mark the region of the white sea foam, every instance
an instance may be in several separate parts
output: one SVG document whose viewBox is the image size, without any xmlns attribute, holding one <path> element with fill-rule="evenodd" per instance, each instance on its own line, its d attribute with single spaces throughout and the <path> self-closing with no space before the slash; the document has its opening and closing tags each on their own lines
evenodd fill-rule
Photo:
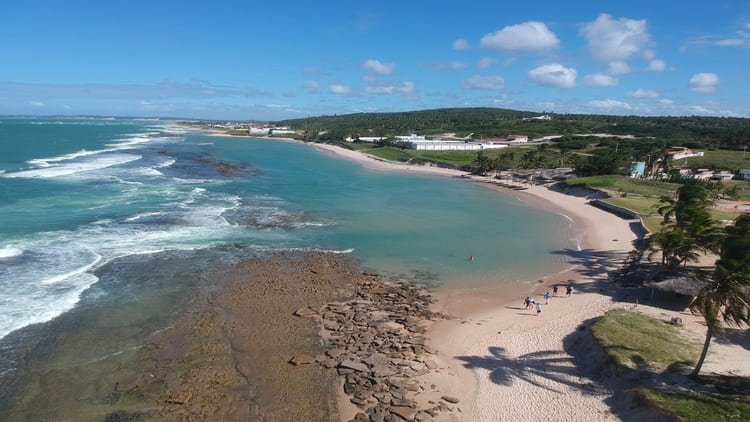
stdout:
<svg viewBox="0 0 750 422">
<path fill-rule="evenodd" d="M 110 143 L 105 146 L 107 146 L 114 150 L 131 149 L 139 145 L 154 141 L 156 139 L 145 134 L 137 136 L 120 140 L 114 143 Z"/>
<path fill-rule="evenodd" d="M 92 155 L 100 154 L 106 152 L 106 150 L 99 150 L 89 151 L 84 149 L 77 152 L 66 154 L 59 156 L 47 158 L 41 158 L 28 160 L 27 163 L 35 167 L 39 167 L 44 168 L 49 167 L 58 162 L 71 160 Z"/>
<path fill-rule="evenodd" d="M 172 166 L 176 161 L 175 159 L 165 159 L 165 160 L 154 166 L 154 168 L 164 168 Z"/>
<path fill-rule="evenodd" d="M 102 260 L 102 256 L 94 253 L 94 260 L 87 264 L 68 272 L 44 279 L 40 281 L 43 284 L 54 284 L 65 280 L 77 275 L 85 273 L 91 269 L 98 264 Z"/>
<path fill-rule="evenodd" d="M 127 218 L 123 221 L 130 222 L 136 222 L 143 219 L 151 217 L 162 216 L 167 214 L 163 212 L 145 212 L 147 213 L 138 214 L 132 217 Z"/>
<path fill-rule="evenodd" d="M 329 249 L 313 248 L 285 248 L 280 250 L 289 251 L 312 252 L 318 252 L 336 254 L 350 254 L 354 252 L 356 248 L 350 248 L 342 250 Z"/>
<path fill-rule="evenodd" d="M 0 249 L 0 259 L 6 259 L 15 257 L 20 256 L 23 252 L 23 250 L 12 246 L 6 246 L 1 248 Z"/>
<path fill-rule="evenodd" d="M 59 164 L 28 170 L 24 170 L 3 174 L 2 177 L 13 178 L 51 178 L 67 176 L 92 171 L 123 164 L 133 161 L 141 159 L 140 155 L 121 153 L 110 153 L 112 154 L 99 155 L 90 159 L 58 161 Z"/>
</svg>

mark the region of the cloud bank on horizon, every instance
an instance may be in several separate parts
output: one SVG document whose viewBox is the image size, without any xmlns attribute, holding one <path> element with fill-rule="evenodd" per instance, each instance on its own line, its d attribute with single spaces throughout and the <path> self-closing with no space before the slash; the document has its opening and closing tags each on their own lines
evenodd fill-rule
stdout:
<svg viewBox="0 0 750 422">
<path fill-rule="evenodd" d="M 274 8 L 260 2 L 239 3 L 219 0 L 211 9 L 138 2 L 92 8 L 84 2 L 43 1 L 33 6 L 12 3 L 0 17 L 0 38 L 19 41 L 3 47 L 6 66 L 0 67 L 0 114 L 92 114 L 243 119 L 277 119 L 313 115 L 451 107 L 485 106 L 565 113 L 750 116 L 750 84 L 745 70 L 750 63 L 750 3 L 728 2 L 685 6 L 684 2 L 635 0 L 622 5 L 605 5 L 589 0 L 561 6 L 558 2 L 544 0 L 507 8 L 500 4 L 464 7 L 447 2 L 379 2 L 371 4 L 312 5 L 299 1 L 287 1 Z M 672 14 L 679 7 L 680 20 Z"/>
</svg>

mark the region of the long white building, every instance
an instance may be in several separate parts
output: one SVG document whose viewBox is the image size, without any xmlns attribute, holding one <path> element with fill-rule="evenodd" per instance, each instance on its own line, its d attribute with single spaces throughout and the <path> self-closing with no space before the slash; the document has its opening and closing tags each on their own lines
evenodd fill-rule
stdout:
<svg viewBox="0 0 750 422">
<path fill-rule="evenodd" d="M 433 140 L 429 141 L 414 141 L 409 143 L 411 149 L 433 151 L 466 151 L 505 148 L 509 146 L 503 143 L 487 142 L 475 142 L 453 141 L 446 141 Z"/>
</svg>

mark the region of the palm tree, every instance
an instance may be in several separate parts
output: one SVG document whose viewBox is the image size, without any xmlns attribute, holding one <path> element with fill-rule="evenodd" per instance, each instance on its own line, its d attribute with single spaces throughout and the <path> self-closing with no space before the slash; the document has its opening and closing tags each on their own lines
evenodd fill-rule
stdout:
<svg viewBox="0 0 750 422">
<path fill-rule="evenodd" d="M 476 174 L 480 175 L 484 175 L 488 172 L 494 169 L 495 164 L 484 152 L 480 150 L 476 157 L 474 161 L 474 170 Z"/>
<path fill-rule="evenodd" d="M 571 148 L 563 143 L 559 143 L 555 145 L 557 150 L 560 163 L 560 168 L 564 167 L 564 161 L 566 157 L 568 157 L 569 151 L 570 153 Z"/>
<path fill-rule="evenodd" d="M 699 256 L 697 252 L 713 251 L 717 249 L 722 232 L 710 215 L 709 208 L 712 204 L 706 188 L 696 182 L 687 182 L 677 190 L 677 198 L 661 197 L 662 206 L 657 210 L 663 217 L 663 230 L 653 236 L 653 240 L 660 248 L 662 252 L 662 263 L 671 269 L 677 268 L 680 264 L 685 265 L 690 261 L 696 261 Z"/>
<path fill-rule="evenodd" d="M 713 335 L 721 331 L 723 323 L 737 326 L 750 324 L 750 213 L 746 213 L 739 216 L 735 221 L 734 225 L 726 228 L 726 236 L 722 242 L 720 256 L 715 268 L 712 281 L 700 291 L 697 297 L 690 306 L 692 312 L 699 313 L 704 317 L 707 327 L 706 337 L 700 357 L 692 374 L 697 375 L 700 371 L 705 359 Z"/>
</svg>

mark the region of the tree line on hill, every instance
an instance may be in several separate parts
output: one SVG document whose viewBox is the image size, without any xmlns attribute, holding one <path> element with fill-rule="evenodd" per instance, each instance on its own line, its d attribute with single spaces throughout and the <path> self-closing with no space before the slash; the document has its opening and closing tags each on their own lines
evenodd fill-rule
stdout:
<svg viewBox="0 0 750 422">
<path fill-rule="evenodd" d="M 674 117 L 618 116 L 544 113 L 550 120 L 532 119 L 543 113 L 493 108 L 446 108 L 440 109 L 385 113 L 361 113 L 312 117 L 279 121 L 277 124 L 304 131 L 308 140 L 339 141 L 349 136 L 393 136 L 414 133 L 429 135 L 444 133 L 455 133 L 462 136 L 471 135 L 475 138 L 502 137 L 511 134 L 523 134 L 535 137 L 550 135 L 565 135 L 605 133 L 619 135 L 633 135 L 637 137 L 649 137 L 678 143 L 683 146 L 695 148 L 717 148 L 740 149 L 750 144 L 750 119 L 740 118 L 691 116 L 687 117 Z"/>
</svg>

